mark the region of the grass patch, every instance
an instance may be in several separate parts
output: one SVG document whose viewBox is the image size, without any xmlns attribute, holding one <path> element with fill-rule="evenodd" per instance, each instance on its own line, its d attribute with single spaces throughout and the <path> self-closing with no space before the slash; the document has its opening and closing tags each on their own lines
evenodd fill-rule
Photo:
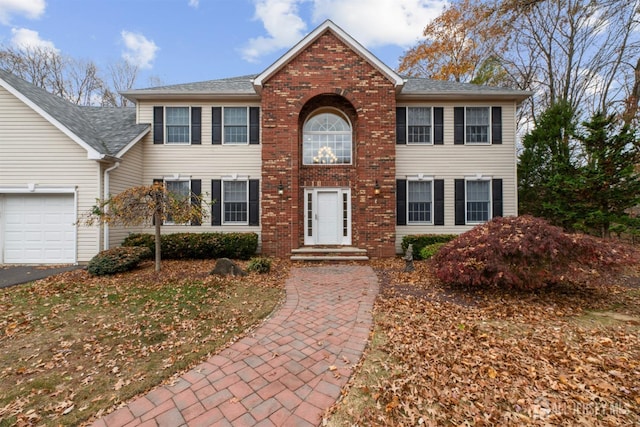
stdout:
<svg viewBox="0 0 640 427">
<path fill-rule="evenodd" d="M 151 261 L 134 271 L 105 277 L 93 277 L 81 270 L 66 273 L 26 285 L 0 290 L 0 383 L 5 384 L 0 391 L 0 426 L 32 424 L 51 426 L 74 425 L 109 412 L 120 403 L 152 388 L 179 372 L 196 364 L 269 314 L 283 297 L 283 283 L 289 267 L 285 264 L 275 265 L 269 275 L 254 274 L 240 278 L 224 278 L 208 275 L 214 261 L 164 261 L 161 275 L 155 275 Z"/>
</svg>

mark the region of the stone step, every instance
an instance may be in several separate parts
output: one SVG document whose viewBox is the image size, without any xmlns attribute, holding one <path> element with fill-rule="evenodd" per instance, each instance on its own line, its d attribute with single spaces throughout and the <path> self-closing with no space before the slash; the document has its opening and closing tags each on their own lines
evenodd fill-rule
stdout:
<svg viewBox="0 0 640 427">
<path fill-rule="evenodd" d="M 292 251 L 291 260 L 294 261 L 368 261 L 367 250 L 354 247 L 335 246 L 313 246 L 294 249 Z"/>
</svg>

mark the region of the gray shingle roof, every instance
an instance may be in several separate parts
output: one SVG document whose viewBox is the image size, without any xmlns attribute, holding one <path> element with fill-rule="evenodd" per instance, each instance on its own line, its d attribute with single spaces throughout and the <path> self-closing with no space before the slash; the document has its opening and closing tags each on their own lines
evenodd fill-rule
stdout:
<svg viewBox="0 0 640 427">
<path fill-rule="evenodd" d="M 134 99 L 147 96 L 180 95 L 257 95 L 252 82 L 257 75 L 247 75 L 236 77 L 183 84 L 156 87 L 123 92 L 124 95 Z M 476 85 L 474 84 L 435 80 L 415 77 L 404 77 L 405 83 L 399 95 L 425 95 L 458 95 L 463 96 L 467 95 L 512 97 L 516 99 L 524 99 L 529 96 L 529 92 L 506 88 Z"/>
<path fill-rule="evenodd" d="M 155 87 L 125 91 L 121 93 L 126 96 L 131 96 L 134 100 L 138 95 L 193 94 L 200 94 L 223 95 L 229 94 L 256 95 L 252 80 L 258 75 L 249 75 L 190 83 Z"/>
<path fill-rule="evenodd" d="M 131 108 L 84 107 L 73 104 L 38 87 L 0 68 L 0 78 L 6 82 L 37 106 L 100 154 L 114 156 L 124 147 L 150 127 L 149 125 L 137 125 L 135 119 L 135 109 Z"/>
</svg>

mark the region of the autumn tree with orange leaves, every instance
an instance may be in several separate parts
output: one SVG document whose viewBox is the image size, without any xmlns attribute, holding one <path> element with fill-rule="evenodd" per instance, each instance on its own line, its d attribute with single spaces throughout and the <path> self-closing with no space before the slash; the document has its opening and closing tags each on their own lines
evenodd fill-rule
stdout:
<svg viewBox="0 0 640 427">
<path fill-rule="evenodd" d="M 86 224 L 91 225 L 98 221 L 107 224 L 115 224 L 126 226 L 149 225 L 153 223 L 155 230 L 155 271 L 159 272 L 161 268 L 161 226 L 168 221 L 179 224 L 183 223 L 200 224 L 207 211 L 203 207 L 202 198 L 194 193 L 186 195 L 169 192 L 161 182 L 148 186 L 133 187 L 105 200 L 99 200 L 87 217 Z"/>
</svg>

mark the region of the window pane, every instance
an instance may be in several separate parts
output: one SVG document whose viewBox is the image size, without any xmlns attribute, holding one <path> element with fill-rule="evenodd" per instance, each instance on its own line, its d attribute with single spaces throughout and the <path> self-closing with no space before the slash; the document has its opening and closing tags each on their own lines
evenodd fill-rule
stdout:
<svg viewBox="0 0 640 427">
<path fill-rule="evenodd" d="M 432 181 L 408 181 L 408 204 L 407 208 L 408 214 L 408 222 L 431 222 Z"/>
<path fill-rule="evenodd" d="M 408 107 L 408 143 L 431 143 L 431 107 Z"/>
<path fill-rule="evenodd" d="M 166 107 L 166 123 L 167 143 L 189 143 L 189 107 Z"/>
<path fill-rule="evenodd" d="M 224 222 L 246 222 L 248 218 L 247 210 L 248 206 L 247 197 L 247 181 L 223 181 L 224 217 Z"/>
<path fill-rule="evenodd" d="M 244 144 L 248 142 L 247 117 L 248 112 L 246 107 L 224 107 L 224 142 L 230 144 L 239 143 Z"/>
<path fill-rule="evenodd" d="M 466 181 L 467 213 L 467 222 L 485 222 L 489 220 L 490 196 L 490 181 Z"/>
<path fill-rule="evenodd" d="M 321 113 L 311 118 L 305 123 L 303 131 L 303 161 L 305 165 L 316 164 L 351 164 L 352 139 L 352 134 L 349 123 L 343 118 L 336 114 L 330 113 Z"/>
<path fill-rule="evenodd" d="M 190 181 L 165 181 L 165 187 L 168 193 L 170 193 L 174 199 L 183 201 L 186 203 L 190 203 Z M 174 221 L 171 215 L 171 212 L 167 212 L 166 219 L 166 223 L 173 223 Z"/>
<path fill-rule="evenodd" d="M 488 107 L 466 107 L 466 141 L 469 143 L 487 143 L 489 140 L 489 135 L 490 113 Z"/>
</svg>

